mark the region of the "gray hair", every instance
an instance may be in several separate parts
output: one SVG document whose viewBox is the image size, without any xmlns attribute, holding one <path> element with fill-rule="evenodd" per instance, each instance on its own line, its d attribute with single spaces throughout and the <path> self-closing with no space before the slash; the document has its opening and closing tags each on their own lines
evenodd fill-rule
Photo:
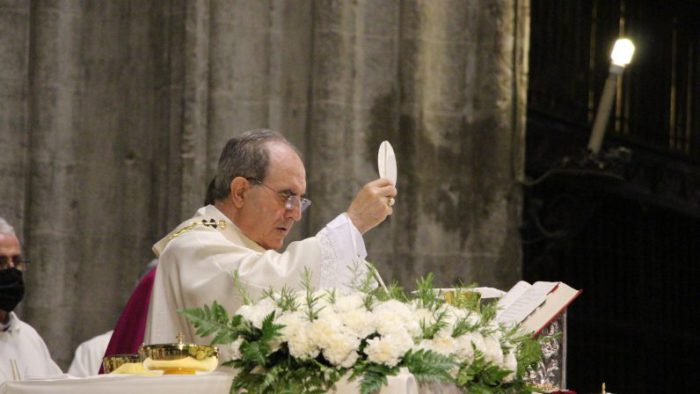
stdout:
<svg viewBox="0 0 700 394">
<path fill-rule="evenodd" d="M 208 196 L 215 201 L 226 198 L 230 193 L 230 183 L 236 177 L 254 178 L 263 181 L 266 176 L 270 160 L 267 142 L 281 142 L 289 146 L 298 153 L 295 147 L 278 132 L 268 129 L 256 129 L 248 131 L 237 137 L 233 137 L 228 141 L 223 149 L 219 160 L 216 174 L 214 178 L 211 193 L 207 192 Z"/>
<path fill-rule="evenodd" d="M 0 234 L 11 235 L 16 237 L 16 234 L 14 229 L 4 218 L 0 217 Z"/>
</svg>

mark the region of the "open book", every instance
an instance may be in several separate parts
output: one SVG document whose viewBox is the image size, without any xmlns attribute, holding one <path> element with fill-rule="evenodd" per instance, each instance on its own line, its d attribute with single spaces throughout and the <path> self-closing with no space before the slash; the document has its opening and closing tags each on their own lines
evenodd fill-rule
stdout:
<svg viewBox="0 0 700 394">
<path fill-rule="evenodd" d="M 496 321 L 508 325 L 520 325 L 524 331 L 537 334 L 560 315 L 581 292 L 561 282 L 536 282 L 532 285 L 524 281 L 520 281 L 501 298 L 498 303 L 499 311 L 496 316 Z"/>
</svg>

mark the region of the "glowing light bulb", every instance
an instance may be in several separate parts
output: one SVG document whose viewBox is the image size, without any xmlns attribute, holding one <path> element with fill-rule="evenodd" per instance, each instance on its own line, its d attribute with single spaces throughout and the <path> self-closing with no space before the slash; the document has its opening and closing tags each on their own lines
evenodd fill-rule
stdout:
<svg viewBox="0 0 700 394">
<path fill-rule="evenodd" d="M 612 64 L 623 67 L 630 63 L 635 50 L 635 47 L 632 41 L 626 38 L 623 38 L 616 40 L 611 54 Z"/>
</svg>

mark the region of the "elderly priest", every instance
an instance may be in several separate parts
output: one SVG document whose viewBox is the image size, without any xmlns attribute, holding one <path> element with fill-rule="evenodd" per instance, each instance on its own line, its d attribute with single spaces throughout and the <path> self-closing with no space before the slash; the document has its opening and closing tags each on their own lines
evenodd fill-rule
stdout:
<svg viewBox="0 0 700 394">
<path fill-rule="evenodd" d="M 280 251 L 286 236 L 311 203 L 305 196 L 307 186 L 305 168 L 298 152 L 281 134 L 270 130 L 252 130 L 228 141 L 220 156 L 212 193 L 214 204 L 200 208 L 194 217 L 182 223 L 153 247 L 159 258 L 159 266 L 154 283 L 144 343 L 172 343 L 181 332 L 186 341 L 197 343 L 207 342 L 195 337 L 194 330 L 178 310 L 210 305 L 215 299 L 233 314 L 243 303 L 234 286 L 232 274 L 237 271 L 241 282 L 253 296 L 260 295 L 264 289 L 298 288 L 306 269 L 310 270 L 314 288 L 347 287 L 361 265 L 356 262 L 365 260 L 366 252 L 362 235 L 382 222 L 391 214 L 397 190 L 388 179 L 378 179 L 368 183 L 360 190 L 346 211 L 335 218 L 314 236 L 290 244 L 284 251 Z"/>
</svg>

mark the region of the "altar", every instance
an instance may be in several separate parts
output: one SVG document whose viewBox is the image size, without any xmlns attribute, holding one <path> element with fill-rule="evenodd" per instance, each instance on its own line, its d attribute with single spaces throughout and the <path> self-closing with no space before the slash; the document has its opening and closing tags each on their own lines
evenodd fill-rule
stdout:
<svg viewBox="0 0 700 394">
<path fill-rule="evenodd" d="M 0 387 L 0 394 L 43 394 L 62 393 L 85 394 L 91 393 L 110 394 L 188 394 L 192 393 L 213 394 L 228 394 L 234 374 L 216 371 L 208 374 L 188 375 L 140 376 L 128 375 L 102 375 L 85 378 L 75 378 L 66 376 L 49 379 L 17 381 L 8 381 Z M 399 375 L 388 377 L 388 385 L 380 389 L 380 394 L 415 394 L 419 393 L 438 394 L 451 394 L 460 392 L 456 386 L 439 384 L 419 385 L 413 375 L 403 370 Z M 337 394 L 352 394 L 359 393 L 358 381 L 350 382 L 342 379 L 332 393 Z"/>
<path fill-rule="evenodd" d="M 209 374 L 191 375 L 137 376 L 131 375 L 101 375 L 85 378 L 77 378 L 66 375 L 51 379 L 42 379 L 19 381 L 8 381 L 0 386 L 0 394 L 57 394 L 61 393 L 84 394 L 98 393 L 103 394 L 121 394 L 125 393 L 136 394 L 229 394 L 233 377 L 231 373 L 217 371 Z M 461 394 L 460 389 L 452 384 L 430 383 L 418 383 L 413 375 L 403 370 L 399 375 L 388 377 L 388 384 L 380 389 L 379 394 Z M 336 385 L 336 389 L 329 393 L 333 394 L 355 394 L 360 392 L 357 380 L 351 383 L 344 379 Z M 570 393 L 567 391 L 556 391 L 560 393 Z"/>
</svg>

